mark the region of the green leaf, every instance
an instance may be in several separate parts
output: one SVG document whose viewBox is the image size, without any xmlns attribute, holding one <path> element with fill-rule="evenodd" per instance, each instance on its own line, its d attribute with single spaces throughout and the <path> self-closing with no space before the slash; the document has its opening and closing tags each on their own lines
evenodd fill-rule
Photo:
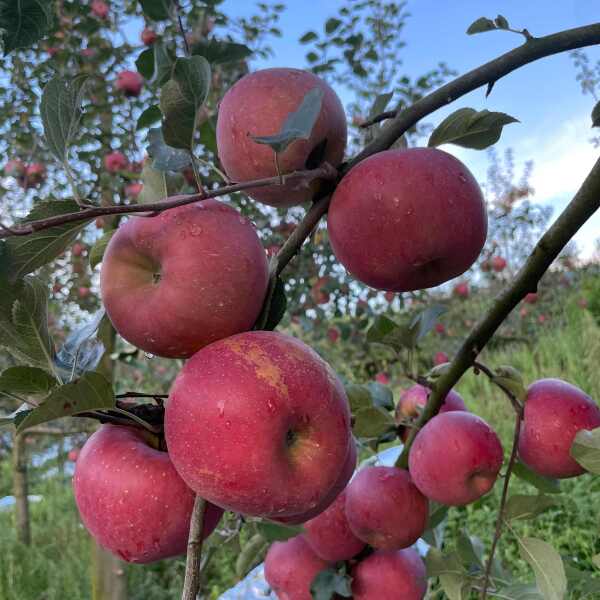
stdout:
<svg viewBox="0 0 600 600">
<path fill-rule="evenodd" d="M 525 401 L 527 392 L 522 375 L 518 370 L 511 366 L 501 366 L 496 369 L 493 379 L 493 381 L 507 390 L 518 400 Z"/>
<path fill-rule="evenodd" d="M 280 322 L 285 314 L 287 307 L 287 299 L 283 280 L 278 276 L 275 286 L 274 292 L 269 305 L 268 312 L 263 330 L 270 331 L 274 330 Z"/>
<path fill-rule="evenodd" d="M 137 121 L 136 128 L 138 130 L 150 127 L 152 125 L 160 121 L 162 117 L 162 114 L 158 105 L 152 105 L 143 111 Z"/>
<path fill-rule="evenodd" d="M 152 165 L 153 168 L 161 171 L 179 171 L 191 164 L 191 155 L 189 151 L 173 148 L 167 145 L 164 140 L 161 128 L 151 128 L 148 133 L 148 143 L 147 152 L 153 160 Z"/>
<path fill-rule="evenodd" d="M 277 541 L 284 541 L 300 534 L 304 531 L 301 526 L 288 526 L 266 521 L 256 522 L 257 531 L 263 536 L 263 538 L 270 542 Z"/>
<path fill-rule="evenodd" d="M 494 21 L 495 24 L 497 28 L 502 29 L 509 29 L 509 24 L 506 18 L 502 15 L 498 15 Z"/>
<path fill-rule="evenodd" d="M 377 438 L 394 429 L 395 429 L 395 423 L 393 418 L 387 411 L 375 406 L 358 409 L 354 414 L 354 424 L 352 429 L 355 436 L 363 438 Z"/>
<path fill-rule="evenodd" d="M 317 39 L 318 39 L 318 35 L 313 31 L 309 31 L 299 38 L 299 42 L 302 44 L 305 44 Z"/>
<path fill-rule="evenodd" d="M 90 267 L 93 270 L 97 265 L 101 263 L 103 259 L 104 253 L 110 241 L 117 230 L 113 229 L 114 230 L 107 231 L 96 241 L 90 250 L 88 259 Z"/>
<path fill-rule="evenodd" d="M 513 117 L 502 112 L 492 112 L 485 110 L 478 112 L 471 108 L 462 108 L 454 112 L 445 119 L 440 124 L 432 133 L 428 143 L 428 147 L 434 147 L 449 143 L 468 148 L 481 150 L 491 146 L 499 140 L 504 126 L 519 121 Z"/>
<path fill-rule="evenodd" d="M 10 2 L 5 1 L 0 3 L 0 38 L 2 42 L 4 55 L 18 48 L 26 48 L 32 46 L 44 37 L 49 30 L 53 23 L 54 17 L 55 4 L 53 0 L 14 0 Z"/>
<path fill-rule="evenodd" d="M 504 517 L 508 520 L 526 519 L 533 518 L 540 514 L 549 508 L 556 506 L 557 502 L 554 498 L 542 494 L 536 495 L 522 495 L 514 495 L 508 498 L 505 509 Z"/>
<path fill-rule="evenodd" d="M 27 365 L 44 369 L 52 369 L 55 350 L 53 343 L 48 332 L 47 321 L 47 286 L 34 277 L 28 277 L 14 284 L 9 283 L 0 279 L 0 347 L 4 348 L 18 361 Z"/>
<path fill-rule="evenodd" d="M 592 562 L 597 569 L 600 569 L 600 554 L 597 554 L 592 557 Z"/>
<path fill-rule="evenodd" d="M 349 401 L 351 412 L 354 413 L 360 409 L 372 407 L 372 400 L 370 392 L 366 386 L 354 384 L 349 384 L 344 387 Z"/>
<path fill-rule="evenodd" d="M 18 433 L 30 427 L 59 418 L 93 410 L 107 409 L 115 406 L 115 399 L 111 383 L 101 374 L 94 372 L 88 372 L 78 380 L 55 388 L 40 405 L 15 420 Z"/>
<path fill-rule="evenodd" d="M 391 411 L 395 409 L 392 390 L 387 386 L 377 382 L 368 382 L 367 387 L 370 393 L 372 402 L 374 406 L 379 407 L 385 410 Z"/>
<path fill-rule="evenodd" d="M 159 41 L 153 44 L 154 58 L 155 62 L 156 84 L 160 86 L 164 85 L 171 78 L 171 74 L 174 60 L 164 43 Z"/>
<path fill-rule="evenodd" d="M 211 77 L 211 67 L 207 60 L 201 56 L 193 56 L 190 58 L 178 58 L 175 62 L 173 69 L 173 78 L 179 85 L 182 94 L 188 103 L 193 106 L 197 110 L 205 104 L 210 89 Z"/>
<path fill-rule="evenodd" d="M 442 305 L 433 305 L 428 307 L 417 315 L 416 316 L 411 323 L 410 328 L 414 333 L 414 343 L 417 344 L 429 331 L 433 329 L 439 318 L 443 314 L 449 309 Z"/>
<path fill-rule="evenodd" d="M 404 348 L 412 348 L 414 344 L 414 337 L 409 327 L 401 325 L 384 315 L 378 315 L 373 323 L 368 330 L 366 338 L 368 343 L 376 343 L 390 346 L 398 351 Z"/>
<path fill-rule="evenodd" d="M 567 581 L 564 566 L 561 557 L 555 549 L 544 541 L 533 538 L 517 538 L 518 540 L 522 557 L 530 564 L 534 571 L 538 588 L 546 600 L 564 600 L 567 589 Z"/>
<path fill-rule="evenodd" d="M 321 111 L 323 93 L 322 89 L 315 87 L 306 94 L 297 110 L 288 115 L 279 133 L 271 136 L 251 136 L 255 142 L 268 145 L 277 153 L 281 153 L 294 141 L 298 139 L 309 139 L 313 128 Z"/>
<path fill-rule="evenodd" d="M 531 470 L 531 469 L 521 462 L 518 461 L 514 464 L 512 473 L 521 479 L 529 483 L 542 492 L 552 494 L 556 494 L 561 492 L 560 486 L 560 482 L 557 480 L 545 477 L 538 474 Z"/>
<path fill-rule="evenodd" d="M 489 31 L 497 29 L 496 24 L 490 18 L 481 17 L 472 23 L 467 30 L 466 34 L 472 35 L 478 33 Z"/>
<path fill-rule="evenodd" d="M 501 597 L 509 598 L 512 600 L 544 600 L 544 596 L 539 591 L 538 587 L 534 584 L 525 584 L 517 583 L 501 589 L 499 591 L 502 595 Z"/>
<path fill-rule="evenodd" d="M 209 40 L 204 39 L 194 44 L 191 50 L 192 54 L 202 56 L 211 64 L 215 65 L 243 61 L 251 56 L 253 52 L 249 47 L 243 44 L 215 39 L 213 36 Z"/>
<path fill-rule="evenodd" d="M 170 19 L 171 15 L 170 12 L 173 4 L 172 0 L 140 0 L 143 12 L 145 16 L 154 21 L 158 21 Z"/>
<path fill-rule="evenodd" d="M 463 530 L 461 530 L 458 537 L 456 551 L 461 561 L 469 570 L 475 568 L 479 570 L 483 569 L 483 556 L 484 548 L 480 539 L 474 536 L 470 536 Z"/>
<path fill-rule="evenodd" d="M 430 501 L 429 506 L 429 513 L 427 525 L 427 529 L 432 529 L 436 527 L 441 523 L 442 523 L 447 516 L 449 508 L 448 506 L 437 503 L 433 501 Z"/>
<path fill-rule="evenodd" d="M 310 587 L 311 597 L 315 600 L 330 600 L 340 596 L 348 598 L 352 597 L 351 584 L 351 578 L 346 574 L 339 573 L 335 568 L 329 567 L 317 574 L 313 580 Z"/>
<path fill-rule="evenodd" d="M 591 431 L 587 430 L 580 430 L 575 437 L 570 450 L 570 455 L 586 470 L 594 474 L 600 474 L 600 427 Z"/>
<path fill-rule="evenodd" d="M 339 28 L 342 23 L 342 21 L 338 19 L 334 18 L 329 18 L 325 23 L 324 27 L 326 34 L 330 34 L 334 32 Z"/>
<path fill-rule="evenodd" d="M 17 366 L 4 370 L 0 375 L 0 397 L 4 391 L 20 396 L 34 396 L 45 395 L 58 383 L 56 379 L 46 371 L 35 367 Z"/>
<path fill-rule="evenodd" d="M 136 60 L 135 63 L 137 70 L 144 78 L 149 81 L 153 78 L 154 74 L 155 66 L 155 55 L 154 46 L 142 51 Z"/>
<path fill-rule="evenodd" d="M 443 575 L 465 576 L 466 572 L 457 553 L 453 552 L 445 555 L 438 548 L 430 548 L 427 553 L 425 561 L 427 573 L 427 577 L 439 577 Z"/>
<path fill-rule="evenodd" d="M 143 204 L 151 203 L 165 199 L 168 195 L 167 178 L 166 172 L 153 168 L 150 164 L 146 163 L 142 170 L 141 177 L 143 184 L 142 190 L 138 197 L 138 203 Z"/>
<path fill-rule="evenodd" d="M 467 575 L 443 574 L 439 577 L 441 586 L 449 600 L 466 600 L 469 598 L 470 580 Z"/>
<path fill-rule="evenodd" d="M 86 83 L 88 79 L 88 75 L 79 75 L 73 78 L 65 78 L 58 76 L 53 77 L 46 85 L 43 90 L 40 108 L 46 142 L 49 148 L 59 161 L 64 162 L 66 161 L 70 144 L 80 132 L 80 122 L 83 111 L 81 106 Z"/>
<path fill-rule="evenodd" d="M 24 236 L 17 236 L 7 239 L 5 245 L 10 272 L 10 278 L 13 282 L 27 274 L 52 261 L 64 251 L 75 239 L 80 231 L 91 219 L 59 225 Z M 75 201 L 69 200 L 51 200 L 37 203 L 32 210 L 20 223 L 26 223 L 32 221 L 81 211 Z"/>
<path fill-rule="evenodd" d="M 600 101 L 598 102 L 597 102 L 592 111 L 591 117 L 592 119 L 592 127 L 600 127 Z"/>
</svg>

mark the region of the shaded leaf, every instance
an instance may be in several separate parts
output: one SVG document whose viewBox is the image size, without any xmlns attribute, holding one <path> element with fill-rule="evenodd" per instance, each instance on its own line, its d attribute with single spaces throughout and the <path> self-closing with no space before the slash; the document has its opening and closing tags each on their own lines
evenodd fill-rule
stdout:
<svg viewBox="0 0 600 600">
<path fill-rule="evenodd" d="M 155 54 L 154 47 L 146 49 L 142 51 L 136 60 L 135 63 L 137 70 L 144 78 L 149 81 L 153 78 L 154 74 L 155 66 Z"/>
<path fill-rule="evenodd" d="M 191 50 L 192 54 L 202 56 L 211 64 L 225 64 L 233 62 L 243 61 L 251 56 L 253 52 L 249 47 L 243 44 L 221 40 L 212 37 L 209 39 L 204 39 L 199 41 L 194 44 Z"/>
<path fill-rule="evenodd" d="M 55 388 L 39 406 L 14 419 L 18 433 L 30 427 L 59 418 L 93 410 L 105 409 L 114 407 L 115 399 L 111 383 L 101 373 L 89 372 L 78 380 Z"/>
<path fill-rule="evenodd" d="M 464 576 L 466 572 L 457 553 L 453 552 L 445 555 L 438 548 L 430 548 L 426 555 L 425 562 L 428 577 L 439 577 L 443 575 L 449 575 Z"/>
<path fill-rule="evenodd" d="M 257 531 L 261 534 L 263 538 L 270 542 L 279 541 L 284 541 L 298 535 L 303 532 L 303 528 L 300 526 L 288 526 L 266 521 L 256 522 Z"/>
<path fill-rule="evenodd" d="M 527 519 L 532 518 L 540 514 L 549 508 L 556 506 L 557 500 L 544 494 L 536 495 L 522 495 L 514 495 L 508 498 L 505 509 L 504 517 L 508 520 Z"/>
<path fill-rule="evenodd" d="M 170 19 L 171 16 L 170 11 L 173 4 L 172 0 L 140 0 L 143 12 L 145 16 L 152 20 L 157 21 Z"/>
<path fill-rule="evenodd" d="M 66 162 L 69 146 L 80 130 L 79 124 L 83 111 L 81 106 L 86 83 L 88 79 L 88 75 L 80 75 L 73 78 L 65 78 L 58 76 L 53 77 L 44 87 L 40 106 L 40 111 L 43 124 L 46 143 L 51 151 L 59 161 Z"/>
<path fill-rule="evenodd" d="M 282 319 L 285 314 L 287 307 L 287 299 L 283 280 L 279 276 L 276 282 L 274 291 L 269 306 L 268 311 L 263 329 L 267 331 L 271 331 L 275 329 Z"/>
<path fill-rule="evenodd" d="M 372 405 L 372 398 L 369 389 L 365 386 L 354 384 L 349 384 L 344 387 L 349 401 L 351 412 L 354 413 L 359 410 L 365 408 L 370 408 Z"/>
<path fill-rule="evenodd" d="M 17 366 L 15 367 L 9 367 L 0 374 L 0 397 L 3 391 L 18 395 L 31 396 L 46 395 L 52 388 L 58 384 L 56 378 L 44 370 L 36 367 Z"/>
<path fill-rule="evenodd" d="M 395 409 L 392 390 L 387 386 L 377 382 L 368 382 L 367 387 L 371 396 L 371 400 L 374 406 L 379 407 L 385 410 L 391 411 Z"/>
<path fill-rule="evenodd" d="M 591 117 L 592 119 L 592 127 L 600 127 L 600 101 L 598 102 L 597 102 L 592 111 Z"/>
<path fill-rule="evenodd" d="M 494 21 L 494 22 L 497 27 L 497 28 L 504 29 L 509 29 L 509 24 L 506 18 L 502 15 L 498 15 Z"/>
<path fill-rule="evenodd" d="M 600 427 L 591 431 L 587 430 L 582 430 L 577 433 L 575 437 L 570 450 L 570 454 L 583 468 L 592 473 L 596 474 L 600 474 Z"/>
<path fill-rule="evenodd" d="M 89 260 L 90 268 L 93 270 L 98 264 L 102 262 L 103 256 L 108 244 L 117 230 L 113 229 L 104 233 L 94 244 L 90 250 L 88 260 Z"/>
<path fill-rule="evenodd" d="M 137 121 L 136 128 L 138 130 L 146 128 L 160 121 L 162 117 L 162 114 L 158 105 L 152 105 L 143 111 Z"/>
<path fill-rule="evenodd" d="M 474 536 L 470 536 L 464 531 L 460 531 L 457 541 L 456 549 L 459 557 L 462 562 L 468 569 L 475 568 L 479 570 L 483 569 L 483 556 L 484 548 L 481 540 Z"/>
<path fill-rule="evenodd" d="M 329 34 L 333 33 L 333 32 L 339 28 L 342 23 L 342 21 L 336 18 L 329 18 L 325 23 L 324 28 L 326 33 Z"/>
<path fill-rule="evenodd" d="M 148 143 L 147 152 L 153 160 L 152 164 L 153 168 L 162 171 L 179 171 L 191 164 L 191 156 L 190 151 L 173 148 L 167 145 L 164 140 L 161 128 L 151 128 L 148 133 Z"/>
<path fill-rule="evenodd" d="M 289 114 L 284 123 L 279 133 L 271 136 L 251 136 L 255 142 L 268 145 L 277 153 L 283 152 L 294 140 L 301 139 L 309 139 L 310 135 L 320 113 L 322 104 L 323 90 L 319 88 L 315 87 L 306 94 L 297 110 Z"/>
<path fill-rule="evenodd" d="M 496 24 L 490 18 L 481 17 L 472 23 L 467 30 L 466 34 L 472 35 L 478 33 L 489 31 L 497 29 Z"/>
<path fill-rule="evenodd" d="M 512 600 L 544 600 L 544 596 L 540 592 L 538 588 L 535 584 L 525 584 L 517 583 L 504 588 L 499 591 L 503 596 Z"/>
<path fill-rule="evenodd" d="M 457 110 L 442 121 L 430 136 L 428 146 L 433 147 L 448 143 L 479 150 L 484 149 L 498 141 L 501 135 L 504 126 L 519 121 L 513 117 L 502 112 L 492 112 L 485 110 L 478 112 L 471 108 L 463 108 Z"/>
<path fill-rule="evenodd" d="M 352 429 L 355 436 L 365 438 L 376 438 L 396 428 L 393 417 L 387 412 L 380 408 L 375 406 L 358 409 L 354 414 L 354 424 Z"/>
<path fill-rule="evenodd" d="M 531 470 L 531 469 L 521 462 L 518 461 L 514 464 L 512 473 L 521 479 L 529 483 L 542 492 L 546 493 L 555 494 L 561 492 L 560 483 L 558 480 L 545 477 L 538 474 Z"/>
<path fill-rule="evenodd" d="M 390 346 L 397 351 L 403 348 L 413 348 L 414 338 L 410 328 L 399 324 L 384 315 L 378 315 L 373 323 L 368 330 L 366 338 L 368 343 L 376 343 Z"/>
<path fill-rule="evenodd" d="M 32 46 L 44 37 L 52 25 L 55 5 L 53 0 L 20 0 L 0 3 L 0 37 L 2 41 L 4 56 L 18 48 L 26 48 Z"/>
<path fill-rule="evenodd" d="M 308 31 L 298 39 L 301 44 L 305 44 L 317 39 L 318 39 L 318 35 L 313 31 Z"/>
<path fill-rule="evenodd" d="M 315 600 L 330 600 L 340 596 L 348 598 L 352 597 L 351 586 L 351 578 L 346 574 L 339 573 L 335 568 L 331 567 L 318 573 L 313 580 L 310 587 L 311 597 Z"/>
<path fill-rule="evenodd" d="M 470 580 L 467 575 L 447 574 L 443 574 L 439 576 L 440 583 L 449 600 L 467 600 L 469 596 L 470 584 Z"/>
<path fill-rule="evenodd" d="M 538 588 L 546 600 L 564 600 L 567 589 L 567 583 L 564 566 L 561 557 L 555 549 L 544 541 L 533 538 L 517 538 L 518 540 L 522 557 L 530 564 L 534 571 Z"/>
<path fill-rule="evenodd" d="M 443 314 L 449 309 L 442 305 L 432 305 L 416 315 L 411 323 L 410 328 L 414 333 L 414 344 L 418 343 L 427 333 L 433 329 L 439 318 Z"/>
<path fill-rule="evenodd" d="M 154 68 L 156 76 L 156 85 L 161 86 L 171 79 L 171 74 L 174 60 L 164 43 L 160 41 L 153 44 L 155 66 Z"/>
<path fill-rule="evenodd" d="M 517 400 L 524 401 L 527 393 L 524 381 L 521 373 L 516 369 L 510 366 L 501 366 L 496 369 L 493 379 L 492 380 L 499 385 L 500 385 L 510 392 Z"/>
</svg>

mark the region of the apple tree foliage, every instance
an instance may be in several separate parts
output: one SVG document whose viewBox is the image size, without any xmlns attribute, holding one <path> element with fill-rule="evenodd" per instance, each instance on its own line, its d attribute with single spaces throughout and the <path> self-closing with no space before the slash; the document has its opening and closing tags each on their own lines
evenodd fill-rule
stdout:
<svg viewBox="0 0 600 600">
<path fill-rule="evenodd" d="M 172 195 L 212 189 L 224 183 L 216 148 L 215 130 L 219 99 L 234 82 L 253 68 L 254 60 L 272 57 L 271 40 L 283 34 L 278 23 L 285 5 L 259 3 L 250 18 L 225 13 L 219 0 L 185 3 L 183 37 L 175 17 L 178 2 L 148 0 L 111 3 L 107 17 L 96 16 L 86 3 L 40 1 L 4 2 L 0 8 L 3 76 L 0 80 L 1 144 L 6 159 L 44 166 L 44 177 L 8 174 L 1 181 L 2 223 L 8 226 L 77 211 L 79 207 L 155 202 Z M 179 367 L 178 363 L 149 357 L 115 337 L 98 299 L 98 269 L 105 247 L 120 222 L 117 215 L 64 224 L 31 235 L 0 240 L 0 401 L 3 422 L 22 430 L 62 417 L 117 408 L 117 395 L 132 389 L 151 394 L 164 394 Z M 447 289 L 398 295 L 373 291 L 348 277 L 333 256 L 324 225 L 320 224 L 281 277 L 263 327 L 279 326 L 309 342 L 331 360 L 345 380 L 354 418 L 354 431 L 365 457 L 396 438 L 394 399 L 389 384 L 401 375 L 435 377 L 434 348 L 451 356 L 476 319 L 472 305 L 461 302 Z M 391 107 L 406 108 L 455 74 L 444 62 L 417 78 L 407 77 L 402 64 L 403 32 L 408 16 L 404 2 L 351 0 L 339 13 L 307 31 L 298 41 L 306 50 L 306 67 L 345 92 L 352 121 L 349 150 L 352 155 L 379 134 L 381 124 L 360 125 Z M 487 191 L 491 233 L 480 259 L 467 275 L 473 290 L 501 290 L 524 261 L 549 218 L 548 211 L 531 201 L 530 164 L 516 183 L 512 153 L 501 159 L 491 150 Z M 568 587 L 599 593 L 596 581 L 567 562 L 544 540 L 517 536 L 521 556 L 531 565 L 537 583 L 519 584 L 496 558 L 492 571 L 493 583 L 510 598 L 562 598 Z M 485 566 L 483 546 L 465 530 L 453 553 L 446 552 L 443 530 L 447 509 L 435 505 L 425 539 L 432 546 L 427 557 L 428 573 L 450 598 L 465 598 L 481 578 Z M 450 143 L 479 150 L 491 147 L 517 118 L 498 112 L 462 106 L 435 126 L 422 121 L 395 143 L 396 147 Z M 574 250 L 567 252 L 539 286 L 542 299 L 523 316 L 509 318 L 493 342 L 497 344 L 527 338 L 534 318 L 541 318 L 562 287 L 573 283 Z M 302 207 L 283 210 L 258 206 L 239 193 L 228 199 L 255 223 L 268 254 L 275 254 L 304 215 Z M 532 494 L 510 496 L 504 513 L 507 522 L 532 518 L 552 505 L 558 486 L 517 463 L 514 474 L 531 484 Z M 295 535 L 299 529 L 258 522 L 248 524 L 235 570 L 240 577 L 253 566 L 268 542 Z M 598 431 L 579 434 L 572 454 L 591 472 L 600 473 Z M 320 598 L 348 595 L 344 569 L 320 578 Z M 139 94 L 125 93 L 114 84 L 123 70 L 137 71 L 144 80 Z M 584 91 L 593 91 L 599 79 L 581 52 L 575 56 Z M 504 18 L 476 20 L 467 33 L 510 28 Z M 147 48 L 131 35 L 145 24 L 159 33 Z M 107 170 L 105 156 L 118 151 L 127 158 L 123 168 Z M 239 522 L 227 522 L 226 541 L 239 543 Z M 503 384 L 520 393 L 523 384 L 510 372 Z M 280 140 L 261 140 L 272 145 L 295 139 L 284 131 Z M 491 268 L 495 256 L 507 260 L 504 269 Z"/>
</svg>

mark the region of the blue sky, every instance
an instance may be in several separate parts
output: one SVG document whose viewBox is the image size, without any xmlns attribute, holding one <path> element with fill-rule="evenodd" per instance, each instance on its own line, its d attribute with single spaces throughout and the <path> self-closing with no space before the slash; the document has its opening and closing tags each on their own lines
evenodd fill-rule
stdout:
<svg viewBox="0 0 600 600">
<path fill-rule="evenodd" d="M 592 135 L 590 115 L 594 102 L 592 96 L 583 96 L 576 80 L 572 61 L 565 53 L 526 66 L 498 82 L 489 98 L 485 99 L 483 91 L 476 91 L 429 117 L 436 124 L 450 112 L 464 106 L 505 112 L 519 119 L 521 123 L 507 126 L 496 148 L 500 152 L 509 147 L 513 148 L 517 164 L 530 160 L 535 161 L 531 182 L 536 191 L 535 200 L 553 205 L 557 215 L 573 195 L 598 157 L 598 151 L 588 142 Z M 419 76 L 442 60 L 461 74 L 523 43 L 520 36 L 507 32 L 492 32 L 471 36 L 464 34 L 468 25 L 480 16 L 494 17 L 499 13 L 503 14 L 514 28 L 527 27 L 535 37 L 598 21 L 600 14 L 600 3 L 596 0 L 505 0 L 493 2 L 489 0 L 409 0 L 407 8 L 411 14 L 403 34 L 406 44 L 400 58 L 408 75 Z M 282 0 L 288 5 L 281 21 L 283 37 L 273 41 L 274 57 L 254 64 L 256 68 L 275 66 L 305 67 L 305 48 L 296 41 L 307 30 L 321 27 L 327 18 L 336 15 L 340 7 L 348 3 L 340 0 Z M 485 152 L 461 149 L 454 146 L 444 146 L 445 150 L 452 152 L 465 162 L 480 181 L 484 181 L 488 162 Z M 596 215 L 575 238 L 585 255 L 592 253 L 594 239 L 600 236 L 600 215 Z M 251 14 L 254 4 L 245 0 L 226 0 L 222 6 L 228 14 Z M 600 60 L 600 47 L 587 50 L 591 59 Z"/>
</svg>

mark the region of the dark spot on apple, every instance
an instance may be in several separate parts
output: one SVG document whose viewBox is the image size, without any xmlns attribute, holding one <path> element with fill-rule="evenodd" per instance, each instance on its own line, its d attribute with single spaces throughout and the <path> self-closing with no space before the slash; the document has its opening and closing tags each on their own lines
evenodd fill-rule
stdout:
<svg viewBox="0 0 600 600">
<path fill-rule="evenodd" d="M 314 146 L 306 160 L 305 165 L 306 169 L 313 169 L 319 167 L 323 162 L 327 145 L 327 137 L 319 142 L 316 146 Z"/>
</svg>

